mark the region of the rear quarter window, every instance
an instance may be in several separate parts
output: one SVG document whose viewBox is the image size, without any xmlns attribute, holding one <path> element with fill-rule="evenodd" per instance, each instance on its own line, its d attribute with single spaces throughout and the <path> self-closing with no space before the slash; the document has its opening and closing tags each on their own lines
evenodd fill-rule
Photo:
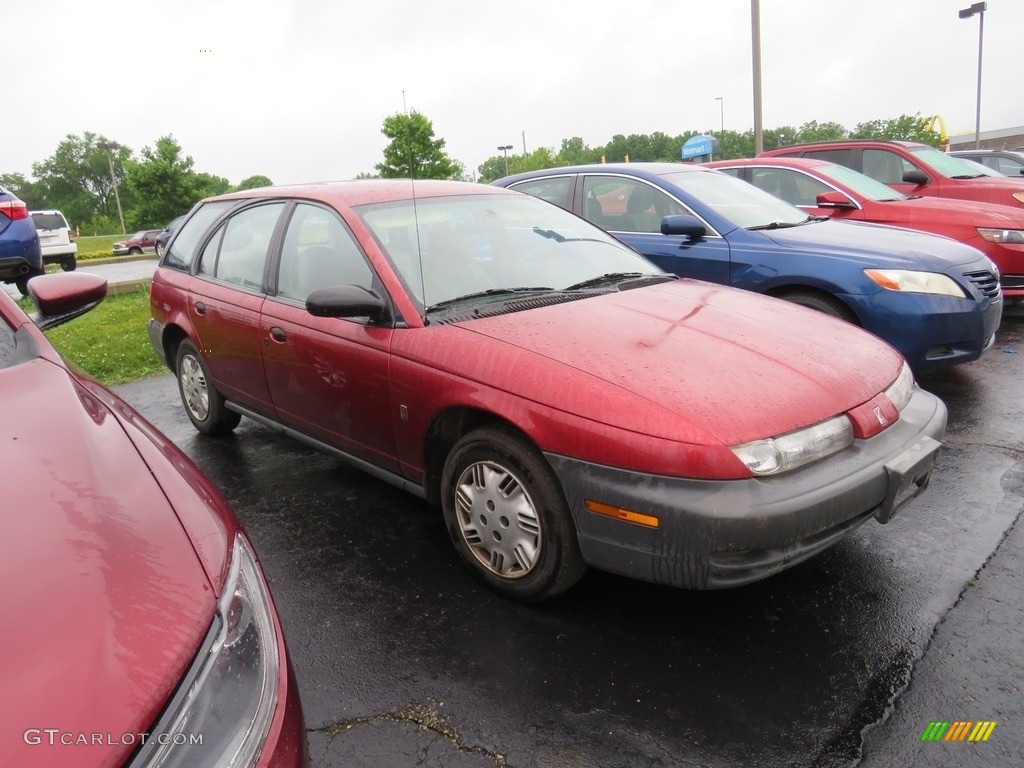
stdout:
<svg viewBox="0 0 1024 768">
<path fill-rule="evenodd" d="M 203 205 L 180 227 L 161 261 L 161 266 L 188 271 L 197 245 L 208 228 L 220 215 L 239 201 L 214 201 Z"/>
<path fill-rule="evenodd" d="M 44 230 L 52 230 L 68 228 L 68 224 L 60 212 L 54 212 L 52 213 L 31 213 L 31 217 L 37 229 Z"/>
</svg>

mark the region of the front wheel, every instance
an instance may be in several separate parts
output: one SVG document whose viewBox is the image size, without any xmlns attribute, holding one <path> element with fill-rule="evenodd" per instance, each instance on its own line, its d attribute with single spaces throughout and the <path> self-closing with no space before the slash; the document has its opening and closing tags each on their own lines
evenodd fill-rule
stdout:
<svg viewBox="0 0 1024 768">
<path fill-rule="evenodd" d="M 854 324 L 858 324 L 855 316 L 847 306 L 838 300 L 826 294 L 821 294 L 808 291 L 798 291 L 778 296 L 781 298 L 801 306 L 810 308 Z"/>
<path fill-rule="evenodd" d="M 176 369 L 180 395 L 187 414 L 195 427 L 200 433 L 208 435 L 220 435 L 230 433 L 239 423 L 242 416 L 238 413 L 227 409 L 223 398 L 215 388 L 207 367 L 199 351 L 190 340 L 183 340 L 178 349 Z"/>
<path fill-rule="evenodd" d="M 455 444 L 445 463 L 442 475 L 442 507 L 449 534 L 459 554 L 475 575 L 496 592 L 508 598 L 525 602 L 537 602 L 557 595 L 572 586 L 586 570 L 580 551 L 575 526 L 562 489 L 551 467 L 535 447 L 521 434 L 502 427 L 485 427 L 465 435 Z"/>
<path fill-rule="evenodd" d="M 131 255 L 141 255 L 142 253 L 142 249 L 138 247 L 133 247 L 129 249 L 128 254 Z"/>
<path fill-rule="evenodd" d="M 157 242 L 155 246 L 155 253 L 158 258 L 162 258 L 164 251 L 164 247 L 162 243 Z"/>
</svg>

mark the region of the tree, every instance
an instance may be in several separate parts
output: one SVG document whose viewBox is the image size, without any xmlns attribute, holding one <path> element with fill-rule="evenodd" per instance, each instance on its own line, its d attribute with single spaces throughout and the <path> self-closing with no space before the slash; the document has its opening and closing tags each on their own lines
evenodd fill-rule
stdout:
<svg viewBox="0 0 1024 768">
<path fill-rule="evenodd" d="M 562 140 L 560 149 L 556 157 L 559 165 L 579 165 L 599 162 L 602 150 L 598 148 L 590 148 L 581 137 L 574 137 Z"/>
<path fill-rule="evenodd" d="M 124 167 L 131 161 L 132 150 L 124 145 L 110 151 L 110 163 L 106 149 L 101 149 L 98 145 L 114 142 L 90 132 L 86 132 L 81 136 L 69 135 L 59 144 L 55 153 L 44 161 L 33 164 L 33 174 L 38 180 L 37 192 L 42 192 L 42 205 L 62 210 L 68 220 L 83 225 L 102 214 L 111 218 L 118 217 L 110 171 L 112 163 L 121 196 L 121 204 L 127 208 L 131 205 L 131 197 L 123 184 Z M 32 206 L 40 206 L 40 202 L 32 201 Z"/>
<path fill-rule="evenodd" d="M 914 141 L 928 144 L 935 147 L 941 147 L 943 143 L 941 134 L 931 129 L 931 119 L 917 115 L 902 115 L 894 119 L 869 121 L 858 125 L 850 137 L 856 139 L 877 139 Z"/>
<path fill-rule="evenodd" d="M 226 178 L 206 173 L 198 173 L 194 175 L 195 187 L 195 198 L 193 202 L 197 202 L 202 199 L 226 193 L 233 190 L 229 182 Z"/>
<path fill-rule="evenodd" d="M 161 226 L 187 210 L 201 197 L 197 176 L 193 171 L 193 159 L 188 156 L 183 156 L 181 147 L 172 136 L 164 136 L 157 140 L 154 148 L 143 148 L 141 161 L 128 163 L 127 185 L 137 201 L 127 216 L 133 228 Z"/>
<path fill-rule="evenodd" d="M 797 132 L 793 143 L 805 143 L 842 140 L 848 138 L 848 132 L 846 128 L 835 122 L 818 123 L 817 121 L 809 121 L 801 126 Z"/>
<path fill-rule="evenodd" d="M 453 161 L 444 151 L 445 139 L 436 138 L 432 124 L 424 115 L 415 110 L 407 114 L 398 113 L 385 118 L 381 132 L 391 141 L 384 149 L 384 160 L 375 166 L 382 178 L 420 178 L 443 179 L 452 177 L 458 169 Z"/>
<path fill-rule="evenodd" d="M 264 175 L 254 175 L 242 180 L 234 189 L 236 191 L 251 189 L 262 187 L 273 186 L 273 183 L 270 178 Z"/>
<path fill-rule="evenodd" d="M 13 194 L 28 205 L 30 209 L 40 209 L 52 207 L 48 204 L 45 186 L 40 183 L 26 179 L 22 173 L 0 174 L 0 185 Z"/>
</svg>

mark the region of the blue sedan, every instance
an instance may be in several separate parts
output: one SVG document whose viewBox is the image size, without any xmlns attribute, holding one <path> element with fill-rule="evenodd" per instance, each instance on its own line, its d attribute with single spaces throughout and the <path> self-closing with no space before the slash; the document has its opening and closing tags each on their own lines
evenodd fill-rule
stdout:
<svg viewBox="0 0 1024 768">
<path fill-rule="evenodd" d="M 637 163 L 565 167 L 525 173 L 500 179 L 495 184 L 541 197 L 596 223 L 664 269 L 679 275 L 724 284 L 782 298 L 854 322 L 895 346 L 917 372 L 976 360 L 993 343 L 1003 304 L 996 267 L 988 257 L 976 249 L 950 239 L 903 229 L 814 217 L 760 189 L 722 173 L 691 164 Z"/>
</svg>

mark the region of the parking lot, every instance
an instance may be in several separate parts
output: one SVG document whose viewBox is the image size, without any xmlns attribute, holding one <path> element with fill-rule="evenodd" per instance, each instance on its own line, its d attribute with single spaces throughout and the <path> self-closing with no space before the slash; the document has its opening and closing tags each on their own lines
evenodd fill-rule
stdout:
<svg viewBox="0 0 1024 768">
<path fill-rule="evenodd" d="M 996 345 L 980 361 L 922 378 L 921 383 L 944 398 L 951 414 L 946 444 L 930 489 L 886 526 L 870 523 L 819 557 L 754 586 L 721 592 L 684 592 L 592 572 L 564 596 L 539 606 L 522 606 L 496 597 L 478 585 L 458 561 L 436 509 L 405 493 L 247 420 L 227 439 L 202 438 L 191 429 L 169 374 L 121 386 L 119 392 L 193 457 L 229 498 L 259 551 L 281 614 L 303 700 L 314 766 L 791 766 L 1021 765 L 1024 761 L 1020 626 L 1024 615 L 1019 576 L 1024 559 L 1024 535 L 1018 522 L 1024 502 L 1024 428 L 1019 417 L 1024 323 L 1019 313 L 1005 318 Z M 999 723 L 986 743 L 923 743 L 919 738 L 931 720 L 993 720 Z"/>
</svg>

